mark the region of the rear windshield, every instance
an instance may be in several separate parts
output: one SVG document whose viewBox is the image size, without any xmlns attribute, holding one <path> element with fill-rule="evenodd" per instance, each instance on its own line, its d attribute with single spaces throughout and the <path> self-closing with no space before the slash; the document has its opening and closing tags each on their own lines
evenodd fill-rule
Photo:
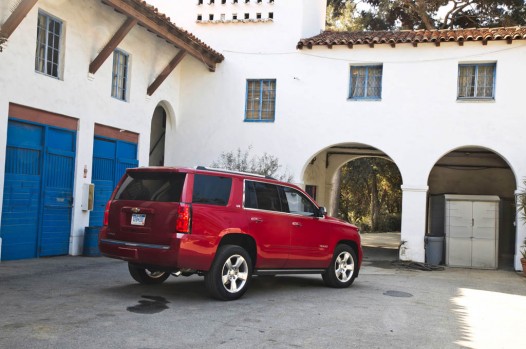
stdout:
<svg viewBox="0 0 526 349">
<path fill-rule="evenodd" d="M 186 175 L 185 173 L 169 173 L 147 172 L 130 172 L 116 194 L 115 200 L 135 200 L 146 201 L 169 202 L 180 202 Z"/>
<path fill-rule="evenodd" d="M 199 203 L 226 206 L 229 200 L 232 183 L 232 179 L 227 177 L 202 175 L 196 174 L 194 180 L 194 186 L 192 203 Z"/>
</svg>

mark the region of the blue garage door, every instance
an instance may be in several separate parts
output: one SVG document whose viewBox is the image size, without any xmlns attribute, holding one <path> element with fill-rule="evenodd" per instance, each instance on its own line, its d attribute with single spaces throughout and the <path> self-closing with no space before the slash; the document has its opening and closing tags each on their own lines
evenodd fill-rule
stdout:
<svg viewBox="0 0 526 349">
<path fill-rule="evenodd" d="M 94 208 L 90 215 L 90 226 L 101 226 L 103 221 L 104 208 L 112 193 L 114 188 L 122 176 L 125 172 L 127 168 L 138 166 L 137 155 L 137 144 L 109 138 L 101 137 L 95 137 L 93 153 L 93 166 L 92 181 L 95 186 Z"/>
<path fill-rule="evenodd" d="M 2 221 L 0 232 L 2 239 L 2 260 L 9 260 L 68 254 L 71 228 L 71 215 L 75 152 L 76 132 L 50 126 L 28 123 L 10 119 L 8 123 L 8 129 Z"/>
</svg>

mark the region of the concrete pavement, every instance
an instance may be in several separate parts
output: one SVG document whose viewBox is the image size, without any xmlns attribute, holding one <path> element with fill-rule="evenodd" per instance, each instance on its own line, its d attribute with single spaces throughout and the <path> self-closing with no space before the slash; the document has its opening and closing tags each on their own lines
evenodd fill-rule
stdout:
<svg viewBox="0 0 526 349">
<path fill-rule="evenodd" d="M 74 257 L 70 256 L 0 263 L 0 348 L 318 348 L 526 348 L 526 338 L 522 332 L 522 319 L 526 313 L 526 279 L 517 273 L 508 271 L 488 271 L 447 268 L 443 271 L 426 272 L 393 268 L 387 261 L 365 260 L 360 276 L 350 289 L 331 289 L 324 286 L 320 276 L 280 276 L 273 278 L 256 278 L 243 298 L 234 302 L 220 302 L 208 298 L 202 277 L 170 278 L 162 285 L 148 286 L 136 284 L 128 274 L 126 263 L 101 257 Z"/>
</svg>

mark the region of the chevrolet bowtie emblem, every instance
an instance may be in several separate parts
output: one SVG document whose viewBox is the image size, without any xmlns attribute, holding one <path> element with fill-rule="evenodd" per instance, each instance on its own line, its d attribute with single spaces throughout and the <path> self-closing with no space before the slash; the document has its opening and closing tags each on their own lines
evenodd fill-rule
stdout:
<svg viewBox="0 0 526 349">
<path fill-rule="evenodd" d="M 130 210 L 134 213 L 139 213 L 140 211 L 140 209 L 138 208 L 133 208 Z"/>
</svg>

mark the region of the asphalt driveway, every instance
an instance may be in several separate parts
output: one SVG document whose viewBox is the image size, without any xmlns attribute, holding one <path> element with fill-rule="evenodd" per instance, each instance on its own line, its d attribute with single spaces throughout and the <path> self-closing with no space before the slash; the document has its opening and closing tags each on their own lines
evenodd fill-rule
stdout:
<svg viewBox="0 0 526 349">
<path fill-rule="evenodd" d="M 210 300 L 205 290 L 203 279 L 197 276 L 170 278 L 162 285 L 146 286 L 136 284 L 128 274 L 126 263 L 101 257 L 57 257 L 0 263 L 0 348 L 317 348 L 526 348 L 526 337 L 523 333 L 522 319 L 526 313 L 526 279 L 517 273 L 508 271 L 487 271 L 447 268 L 443 271 L 424 272 L 393 267 L 389 262 L 366 260 L 360 276 L 350 289 L 327 289 L 319 276 L 280 276 L 272 278 L 256 278 L 244 297 L 234 303 Z"/>
</svg>

